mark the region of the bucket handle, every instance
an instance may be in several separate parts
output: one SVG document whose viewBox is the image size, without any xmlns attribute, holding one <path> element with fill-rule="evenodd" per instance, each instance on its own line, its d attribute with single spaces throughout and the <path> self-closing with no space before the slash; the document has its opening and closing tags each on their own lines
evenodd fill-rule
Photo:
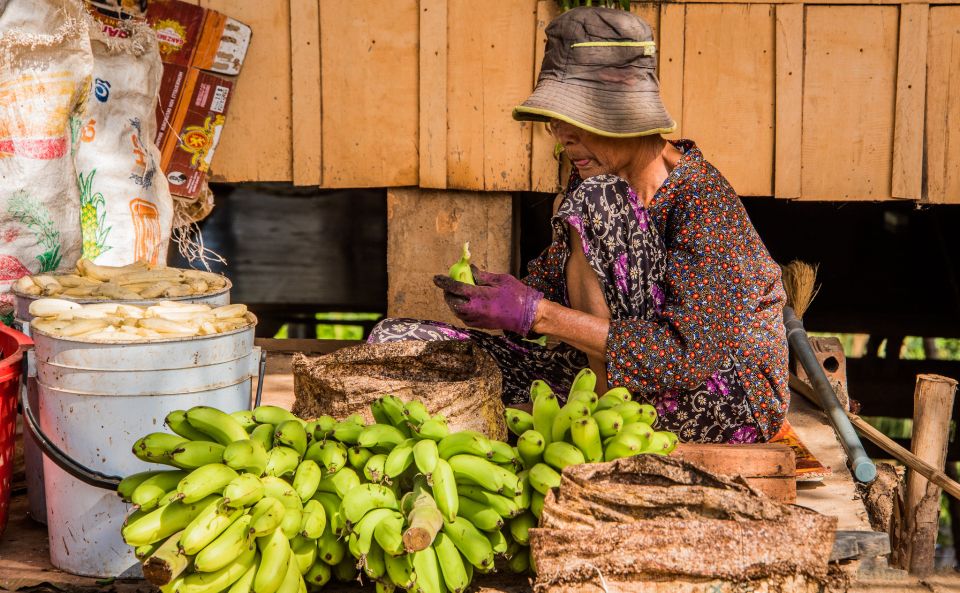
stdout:
<svg viewBox="0 0 960 593">
<path fill-rule="evenodd" d="M 22 360 L 23 369 L 22 376 L 24 386 L 21 390 L 21 407 L 26 426 L 36 440 L 41 451 L 59 467 L 73 477 L 89 485 L 103 489 L 116 491 L 122 477 L 106 475 L 86 467 L 70 457 L 60 449 L 43 433 L 30 405 L 26 385 L 29 375 L 30 361 L 36 351 L 30 350 Z"/>
<path fill-rule="evenodd" d="M 258 374 L 258 379 L 256 393 L 254 403 L 252 409 L 260 406 L 261 404 L 262 393 L 266 368 L 266 350 L 259 347 L 255 347 L 255 350 L 259 351 L 259 358 L 257 374 Z"/>
</svg>

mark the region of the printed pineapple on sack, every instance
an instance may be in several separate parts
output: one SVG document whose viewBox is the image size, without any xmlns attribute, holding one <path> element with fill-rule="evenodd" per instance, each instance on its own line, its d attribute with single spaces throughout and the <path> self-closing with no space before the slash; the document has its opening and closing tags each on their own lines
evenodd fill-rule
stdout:
<svg viewBox="0 0 960 593">
<path fill-rule="evenodd" d="M 537 524 L 531 508 L 536 496 L 517 450 L 474 431 L 451 432 L 443 415 L 431 415 L 422 403 L 385 395 L 370 404 L 374 423 L 367 425 L 360 414 L 338 420 L 326 415 L 306 422 L 283 408 L 268 405 L 229 414 L 206 405 L 169 413 L 164 423 L 169 431 L 147 434 L 133 445 L 133 453 L 144 461 L 172 467 L 132 475 L 122 480 L 117 493 L 133 506 L 121 533 L 143 563 L 145 577 L 166 592 L 192 593 L 237 592 L 291 592 L 320 589 L 330 581 L 373 580 L 377 591 L 463 592 L 477 573 L 493 571 L 495 558 L 502 558 L 507 569 L 520 573 L 530 571 L 529 529 Z"/>
</svg>

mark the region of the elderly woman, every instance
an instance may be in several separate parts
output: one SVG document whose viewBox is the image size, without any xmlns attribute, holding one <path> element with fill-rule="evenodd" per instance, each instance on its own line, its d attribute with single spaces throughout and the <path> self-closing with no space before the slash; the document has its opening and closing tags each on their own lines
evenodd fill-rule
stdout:
<svg viewBox="0 0 960 593">
<path fill-rule="evenodd" d="M 547 250 L 529 266 L 530 274 L 521 281 L 509 275 L 476 271 L 477 287 L 440 276 L 434 278 L 452 311 L 470 327 L 506 330 L 503 336 L 431 322 L 391 319 L 381 322 L 370 337 L 372 342 L 402 339 L 473 339 L 496 359 L 504 376 L 504 399 L 512 403 L 525 401 L 531 380 L 540 377 L 564 395 L 578 369 L 588 365 L 598 374 L 598 392 L 606 386 L 625 386 L 636 399 L 653 403 L 660 413 L 660 426 L 691 442 L 749 442 L 769 440 L 781 427 L 787 407 L 787 347 L 781 314 L 785 297 L 778 269 L 751 223 L 735 191 L 689 139 L 669 143 L 660 136 L 676 128 L 661 102 L 655 70 L 655 50 L 650 25 L 627 11 L 581 7 L 564 13 L 549 25 L 542 69 L 534 93 L 514 111 L 514 119 L 546 122 L 575 168 L 567 188 L 558 198 L 552 223 L 555 238 Z M 549 336 L 561 344 L 551 349 L 524 339 L 536 334 Z"/>
</svg>

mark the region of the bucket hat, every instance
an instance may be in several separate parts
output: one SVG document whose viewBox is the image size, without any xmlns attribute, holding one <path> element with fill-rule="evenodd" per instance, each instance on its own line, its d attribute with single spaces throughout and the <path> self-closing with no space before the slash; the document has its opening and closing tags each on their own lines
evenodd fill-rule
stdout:
<svg viewBox="0 0 960 593">
<path fill-rule="evenodd" d="M 599 135 L 611 137 L 632 137 L 672 132 L 677 125 L 667 112 L 661 100 L 656 72 L 656 50 L 651 28 L 641 17 L 623 10 L 604 8 L 581 7 L 569 10 L 552 21 L 546 29 L 547 42 L 541 70 L 534 91 L 527 100 L 513 110 L 513 119 L 544 122 L 557 119 Z"/>
</svg>

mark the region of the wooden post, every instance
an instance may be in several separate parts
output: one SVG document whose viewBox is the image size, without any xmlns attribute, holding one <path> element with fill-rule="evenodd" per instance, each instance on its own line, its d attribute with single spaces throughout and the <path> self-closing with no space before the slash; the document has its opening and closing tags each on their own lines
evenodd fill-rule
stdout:
<svg viewBox="0 0 960 593">
<path fill-rule="evenodd" d="M 908 472 L 904 505 L 906 529 L 895 558 L 897 565 L 918 576 L 924 576 L 933 572 L 935 543 L 938 529 L 939 507 L 941 489 L 914 470 Z M 957 381 L 937 375 L 918 375 L 914 400 L 915 407 L 911 445 L 913 453 L 921 459 L 941 470 L 945 465 L 948 436 Z"/>
</svg>

